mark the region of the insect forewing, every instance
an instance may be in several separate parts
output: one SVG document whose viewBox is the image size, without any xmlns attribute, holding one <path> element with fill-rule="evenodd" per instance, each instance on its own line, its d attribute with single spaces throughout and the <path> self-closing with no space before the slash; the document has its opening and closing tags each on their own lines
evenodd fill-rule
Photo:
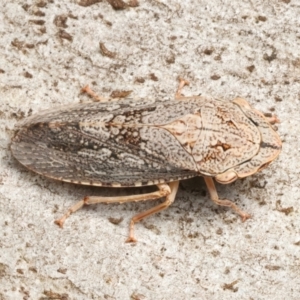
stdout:
<svg viewBox="0 0 300 300">
<path fill-rule="evenodd" d="M 11 147 L 13 154 L 23 165 L 36 172 L 45 176 L 64 181 L 90 185 L 119 186 L 151 185 L 190 177 L 197 176 L 197 170 L 193 159 L 169 131 L 160 127 L 161 124 L 174 121 L 182 112 L 182 103 L 176 102 L 167 105 L 141 101 L 124 100 L 113 103 L 98 103 L 80 104 L 68 107 L 49 110 L 31 117 L 20 124 L 20 128 L 13 140 Z M 169 114 L 170 107 L 174 107 L 171 113 L 167 118 L 163 113 Z"/>
</svg>

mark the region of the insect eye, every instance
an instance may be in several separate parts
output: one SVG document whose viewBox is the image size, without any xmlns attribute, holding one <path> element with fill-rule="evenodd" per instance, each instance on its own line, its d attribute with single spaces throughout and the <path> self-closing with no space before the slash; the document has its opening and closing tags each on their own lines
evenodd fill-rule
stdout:
<svg viewBox="0 0 300 300">
<path fill-rule="evenodd" d="M 237 173 L 233 170 L 229 170 L 224 173 L 216 175 L 215 178 L 216 181 L 222 184 L 228 184 L 234 182 L 238 177 Z"/>
<path fill-rule="evenodd" d="M 260 171 L 266 168 L 271 162 L 268 162 L 259 167 L 260 168 L 256 171 Z"/>
</svg>

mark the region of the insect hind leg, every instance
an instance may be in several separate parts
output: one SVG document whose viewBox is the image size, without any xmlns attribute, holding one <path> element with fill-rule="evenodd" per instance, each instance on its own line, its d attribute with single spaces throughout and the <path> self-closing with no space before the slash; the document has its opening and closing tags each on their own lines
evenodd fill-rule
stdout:
<svg viewBox="0 0 300 300">
<path fill-rule="evenodd" d="M 170 193 L 166 196 L 166 200 L 162 203 L 150 209 L 136 215 L 131 219 L 129 236 L 126 242 L 135 242 L 137 241 L 134 236 L 134 227 L 135 223 L 139 222 L 143 219 L 151 215 L 159 212 L 167 208 L 174 202 L 178 189 L 179 185 L 179 181 L 177 181 L 169 183 L 168 187 L 170 188 Z"/>
<path fill-rule="evenodd" d="M 150 193 L 134 195 L 126 196 L 109 197 L 95 196 L 87 196 L 83 199 L 74 205 L 59 219 L 54 222 L 62 228 L 65 221 L 70 215 L 86 205 L 101 203 L 122 203 L 143 201 L 150 200 L 155 200 L 166 196 L 166 200 L 162 203 L 144 212 L 140 213 L 136 215 L 131 219 L 129 236 L 126 242 L 136 242 L 134 235 L 134 225 L 138 222 L 145 218 L 166 208 L 173 203 L 178 189 L 179 183 L 178 181 L 167 184 L 163 184 L 157 185 L 158 191 Z"/>
</svg>

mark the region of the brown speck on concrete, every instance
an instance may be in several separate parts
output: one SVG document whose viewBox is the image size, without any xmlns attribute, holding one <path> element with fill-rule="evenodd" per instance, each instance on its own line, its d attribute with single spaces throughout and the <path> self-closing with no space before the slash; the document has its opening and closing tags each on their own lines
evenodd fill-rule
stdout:
<svg viewBox="0 0 300 300">
<path fill-rule="evenodd" d="M 69 300 L 72 298 L 69 298 L 68 294 L 64 293 L 58 293 L 54 292 L 51 290 L 44 290 L 43 294 L 49 298 L 47 299 L 63 300 Z"/>
<path fill-rule="evenodd" d="M 259 16 L 258 15 L 257 20 L 263 22 L 267 21 L 267 18 L 264 16 Z"/>
<path fill-rule="evenodd" d="M 198 232 L 192 232 L 187 235 L 189 237 L 187 238 L 194 239 L 199 238 L 199 236 L 200 236 Z"/>
<path fill-rule="evenodd" d="M 100 53 L 104 56 L 108 56 L 106 57 L 114 58 L 116 57 L 116 53 L 109 50 L 108 50 L 103 42 L 101 42 L 99 43 Z"/>
<path fill-rule="evenodd" d="M 220 251 L 216 250 L 213 250 L 211 253 L 213 257 L 218 257 L 220 255 Z"/>
<path fill-rule="evenodd" d="M 150 230 L 156 234 L 156 235 L 160 235 L 161 233 L 161 232 L 158 227 L 152 224 L 149 224 L 145 223 L 144 226 L 146 229 Z"/>
<path fill-rule="evenodd" d="M 68 18 L 68 16 L 64 14 L 60 15 L 55 16 L 53 23 L 58 27 L 65 28 L 69 27 L 68 26 L 66 23 Z"/>
<path fill-rule="evenodd" d="M 219 75 L 215 74 L 216 75 L 212 75 L 210 78 L 213 80 L 219 80 L 221 77 Z"/>
<path fill-rule="evenodd" d="M 222 235 L 223 231 L 222 228 L 218 228 L 216 231 L 216 234 L 221 235 Z"/>
<path fill-rule="evenodd" d="M 37 268 L 35 267 L 29 267 L 29 271 L 36 273 L 37 273 Z"/>
<path fill-rule="evenodd" d="M 24 73 L 24 77 L 27 78 L 33 78 L 33 75 L 27 71 L 25 72 Z"/>
<path fill-rule="evenodd" d="M 27 10 L 31 7 L 30 6 L 29 4 L 25 4 L 21 6 L 25 11 L 29 11 Z"/>
<path fill-rule="evenodd" d="M 78 20 L 78 16 L 75 15 L 71 13 L 68 13 L 68 17 L 75 20 Z"/>
<path fill-rule="evenodd" d="M 58 33 L 58 37 L 62 39 L 65 39 L 71 42 L 73 41 L 73 37 L 68 33 L 64 30 L 62 29 L 60 29 Z"/>
<path fill-rule="evenodd" d="M 114 90 L 116 91 L 112 91 L 112 93 L 110 95 L 111 98 L 124 98 L 131 94 L 132 92 L 132 90 L 124 91 L 126 90 Z"/>
<path fill-rule="evenodd" d="M 136 79 L 135 77 L 135 82 L 140 83 L 144 83 L 145 81 L 145 79 L 141 77 L 137 77 Z"/>
<path fill-rule="evenodd" d="M 246 68 L 251 74 L 254 70 L 255 68 L 255 66 L 254 65 L 251 65 Z"/>
<path fill-rule="evenodd" d="M 169 64 L 174 64 L 175 62 L 175 56 L 174 55 L 170 55 L 170 56 L 166 58 L 166 62 Z"/>
<path fill-rule="evenodd" d="M 130 0 L 128 3 L 129 6 L 132 7 L 138 7 L 139 5 L 139 4 L 138 0 Z"/>
<path fill-rule="evenodd" d="M 152 72 L 149 76 L 151 80 L 156 81 L 158 81 L 158 77 L 153 73 Z"/>
<path fill-rule="evenodd" d="M 47 6 L 48 2 L 46 1 L 38 1 L 35 5 L 38 7 L 43 8 Z M 51 2 L 50 0 L 49 2 Z"/>
<path fill-rule="evenodd" d="M 281 201 L 279 200 L 277 200 L 276 203 L 276 210 L 280 212 L 283 212 L 286 216 L 293 212 L 294 210 L 294 208 L 292 207 L 283 208 L 281 205 Z"/>
<path fill-rule="evenodd" d="M 29 49 L 32 49 L 36 46 L 33 44 L 27 44 L 27 42 L 24 46 Z"/>
<path fill-rule="evenodd" d="M 36 11 L 32 14 L 38 17 L 44 17 L 45 15 L 45 13 L 43 11 L 39 10 Z"/>
<path fill-rule="evenodd" d="M 202 52 L 206 55 L 211 55 L 214 51 L 214 49 L 212 48 L 208 48 L 206 49 Z"/>
<path fill-rule="evenodd" d="M 223 290 L 230 290 L 234 292 L 237 292 L 238 290 L 238 288 L 233 286 L 236 285 L 239 280 L 236 280 L 228 284 L 225 283 L 223 286 Z"/>
<path fill-rule="evenodd" d="M 270 62 L 276 59 L 277 57 L 276 49 L 275 51 L 274 49 L 270 55 L 269 56 L 266 52 L 263 56 L 263 59 L 269 62 Z"/>
<path fill-rule="evenodd" d="M 214 58 L 215 61 L 221 61 L 222 58 L 221 55 L 216 55 Z"/>
<path fill-rule="evenodd" d="M 97 3 L 102 2 L 102 0 L 82 0 L 78 2 L 78 5 L 85 7 L 87 7 Z"/>
<path fill-rule="evenodd" d="M 121 218 L 117 218 L 109 217 L 108 219 L 110 223 L 115 224 L 113 225 L 117 225 L 120 224 L 123 220 L 122 216 Z"/>
<path fill-rule="evenodd" d="M 145 300 L 147 299 L 146 296 L 142 295 L 144 294 L 136 293 L 136 292 L 132 294 L 131 293 L 130 300 Z"/>
<path fill-rule="evenodd" d="M 272 265 L 266 265 L 265 267 L 267 270 L 274 271 L 281 269 L 281 267 L 280 266 Z"/>
<path fill-rule="evenodd" d="M 268 118 L 271 118 L 272 117 L 272 113 L 264 113 L 264 116 Z M 258 187 L 259 187 L 259 186 L 258 185 Z M 264 186 L 263 185 L 263 187 L 264 187 Z"/>
<path fill-rule="evenodd" d="M 60 268 L 56 270 L 58 271 L 57 272 L 64 274 L 65 274 L 67 273 L 67 269 L 65 268 Z"/>
<path fill-rule="evenodd" d="M 29 20 L 30 23 L 38 25 L 44 25 L 45 23 L 45 21 L 43 20 Z"/>
<path fill-rule="evenodd" d="M 11 45 L 15 47 L 20 50 L 24 47 L 25 42 L 17 39 L 16 37 L 11 43 Z"/>
<path fill-rule="evenodd" d="M 121 0 L 107 0 L 107 1 L 115 10 L 119 10 L 126 9 L 128 6 L 129 8 L 129 5 L 123 1 Z"/>
<path fill-rule="evenodd" d="M 42 26 L 38 29 L 41 34 L 45 34 L 46 32 L 46 27 L 44 26 Z"/>
<path fill-rule="evenodd" d="M 293 66 L 298 67 L 296 68 L 300 68 L 300 58 L 297 58 L 293 60 L 292 61 Z"/>
<path fill-rule="evenodd" d="M 36 46 L 35 45 L 31 43 L 27 43 L 24 41 L 18 40 L 16 37 L 11 43 L 11 45 L 19 50 L 22 50 L 23 54 L 24 53 L 28 52 L 24 49 L 26 48 L 28 49 L 32 49 Z"/>
</svg>

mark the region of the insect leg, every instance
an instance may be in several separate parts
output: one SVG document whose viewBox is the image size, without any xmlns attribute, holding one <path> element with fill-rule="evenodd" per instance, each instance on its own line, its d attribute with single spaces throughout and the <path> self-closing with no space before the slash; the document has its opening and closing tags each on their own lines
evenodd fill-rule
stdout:
<svg viewBox="0 0 300 300">
<path fill-rule="evenodd" d="M 167 184 L 160 184 L 162 185 L 158 185 L 159 190 L 155 192 L 144 194 L 135 195 L 127 196 L 107 197 L 97 196 L 87 196 L 85 197 L 70 208 L 69 209 L 61 218 L 54 222 L 62 228 L 65 221 L 71 214 L 75 212 L 81 208 L 85 205 L 95 204 L 100 203 L 116 203 L 135 202 L 140 201 L 153 200 L 166 196 L 172 192 Z"/>
<path fill-rule="evenodd" d="M 189 82 L 188 81 L 183 79 L 184 78 L 179 77 L 179 85 L 177 90 L 175 94 L 175 99 L 185 98 L 184 97 L 183 95 L 182 97 L 182 90 L 185 85 L 189 85 Z"/>
<path fill-rule="evenodd" d="M 82 94 L 83 93 L 87 93 L 95 102 L 104 102 L 117 101 L 121 98 L 125 98 L 133 91 L 116 91 L 112 93 L 111 97 L 105 98 L 96 94 L 87 84 L 86 86 L 81 89 Z"/>
<path fill-rule="evenodd" d="M 249 103 L 245 99 L 240 97 L 236 97 L 236 98 L 232 100 L 235 103 L 242 107 L 244 107 L 248 109 L 251 109 L 251 107 Z"/>
<path fill-rule="evenodd" d="M 280 121 L 277 117 L 276 115 L 268 114 L 270 113 L 263 114 L 258 111 L 255 111 L 259 114 L 265 117 L 267 121 L 271 124 L 280 123 Z M 248 109 L 252 109 L 252 108 L 248 102 L 245 99 L 238 97 L 233 100 L 234 104 L 235 103 L 242 107 L 244 107 Z"/>
<path fill-rule="evenodd" d="M 225 206 L 229 207 L 239 214 L 242 219 L 243 222 L 247 220 L 247 219 L 251 217 L 252 216 L 248 214 L 239 209 L 232 201 L 225 199 L 221 200 L 218 196 L 213 179 L 210 177 L 204 177 L 205 182 L 207 186 L 208 190 L 210 194 L 211 200 L 218 205 L 223 206 Z"/>
<path fill-rule="evenodd" d="M 88 94 L 95 102 L 106 102 L 110 101 L 110 98 L 105 98 L 96 94 L 87 84 L 86 86 L 81 89 L 81 92 L 84 93 Z"/>
<path fill-rule="evenodd" d="M 280 121 L 276 115 L 271 115 L 273 116 L 265 116 L 265 117 L 269 123 L 273 125 L 273 124 L 280 123 Z"/>
<path fill-rule="evenodd" d="M 161 211 L 167 208 L 173 203 L 177 193 L 179 185 L 179 181 L 175 181 L 168 184 L 167 187 L 168 185 L 170 192 L 166 197 L 166 200 L 162 203 L 150 209 L 136 215 L 131 219 L 130 226 L 129 236 L 126 242 L 135 242 L 137 241 L 134 236 L 134 224 L 149 216 L 156 213 Z"/>
<path fill-rule="evenodd" d="M 157 185 L 159 190 L 155 192 L 143 194 L 127 196 L 108 197 L 94 196 L 87 196 L 83 199 L 74 205 L 59 219 L 54 222 L 62 228 L 65 221 L 70 215 L 78 210 L 85 205 L 95 204 L 100 203 L 116 203 L 135 202 L 140 201 L 153 200 L 158 199 L 163 197 L 167 197 L 166 201 L 159 205 L 143 213 L 137 215 L 132 218 L 130 225 L 130 233 L 129 237 L 127 241 L 136 241 L 133 235 L 134 227 L 134 223 L 139 221 L 145 217 L 168 207 L 174 200 L 178 187 L 179 182 L 175 182 L 168 184 L 163 184 Z M 170 194 L 172 197 L 170 198 Z M 137 220 L 134 219 L 137 218 Z"/>
</svg>

